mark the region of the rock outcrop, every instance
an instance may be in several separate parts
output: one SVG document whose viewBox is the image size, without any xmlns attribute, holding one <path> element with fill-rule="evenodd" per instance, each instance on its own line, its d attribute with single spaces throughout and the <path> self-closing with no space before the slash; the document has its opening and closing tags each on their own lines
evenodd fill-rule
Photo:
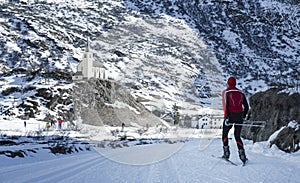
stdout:
<svg viewBox="0 0 300 183">
<path fill-rule="evenodd" d="M 295 152 L 299 150 L 300 148 L 300 125 L 295 121 L 291 121 L 288 126 L 282 128 L 274 139 L 270 141 L 270 146 L 274 145 L 274 144 L 280 149 L 286 152 Z"/>
<path fill-rule="evenodd" d="M 282 128 L 282 127 L 287 128 L 280 131 L 276 138 L 272 140 L 271 144 L 276 144 L 279 148 L 287 152 L 288 146 L 291 146 L 296 140 L 296 142 L 300 140 L 299 133 L 299 128 L 292 128 L 287 125 L 292 121 L 300 123 L 300 94 L 298 93 L 289 94 L 281 91 L 281 89 L 274 88 L 266 91 L 257 93 L 250 97 L 250 121 L 266 121 L 266 125 L 262 128 L 258 127 L 244 127 L 242 131 L 242 135 L 244 138 L 253 140 L 253 142 L 262 141 L 268 140 L 271 135 L 276 131 Z"/>
<path fill-rule="evenodd" d="M 95 79 L 94 79 L 80 81 L 75 83 L 73 90 L 74 111 L 76 119 L 81 119 L 83 123 L 87 124 L 96 125 L 100 125 L 121 126 L 123 122 L 127 127 L 133 124 L 137 124 L 143 126 L 152 126 L 161 123 L 161 119 L 152 114 L 140 103 L 123 87 L 112 81 Z"/>
</svg>

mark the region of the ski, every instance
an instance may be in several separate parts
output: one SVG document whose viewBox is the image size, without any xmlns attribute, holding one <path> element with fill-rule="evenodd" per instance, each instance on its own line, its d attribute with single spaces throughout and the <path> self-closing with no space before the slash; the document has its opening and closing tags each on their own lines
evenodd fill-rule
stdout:
<svg viewBox="0 0 300 183">
<path fill-rule="evenodd" d="M 246 166 L 249 160 L 247 158 L 245 163 L 244 161 L 242 165 L 243 167 Z"/>
<path fill-rule="evenodd" d="M 213 155 L 211 156 L 222 160 L 223 160 L 232 165 L 237 166 L 239 166 L 237 164 L 228 159 L 222 158 L 224 157 L 218 157 Z"/>
</svg>

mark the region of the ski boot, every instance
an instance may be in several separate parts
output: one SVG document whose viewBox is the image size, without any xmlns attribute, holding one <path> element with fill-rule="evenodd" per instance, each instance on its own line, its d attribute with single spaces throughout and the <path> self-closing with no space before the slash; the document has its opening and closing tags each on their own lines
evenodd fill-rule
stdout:
<svg viewBox="0 0 300 183">
<path fill-rule="evenodd" d="M 224 154 L 222 157 L 224 159 L 228 160 L 230 156 L 230 153 L 229 146 L 223 146 Z"/>
<path fill-rule="evenodd" d="M 245 151 L 244 149 L 240 149 L 238 150 L 240 159 L 243 163 L 245 165 L 248 159 L 246 158 Z"/>
</svg>

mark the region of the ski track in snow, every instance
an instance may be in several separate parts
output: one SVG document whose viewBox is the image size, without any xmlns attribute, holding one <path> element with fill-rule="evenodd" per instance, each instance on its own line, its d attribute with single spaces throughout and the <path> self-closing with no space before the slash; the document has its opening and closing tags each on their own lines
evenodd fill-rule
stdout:
<svg viewBox="0 0 300 183">
<path fill-rule="evenodd" d="M 8 182 L 56 182 L 62 180 L 63 178 L 71 176 L 77 173 L 81 170 L 84 170 L 91 167 L 96 165 L 99 163 L 104 163 L 106 159 L 96 154 L 91 156 L 90 154 L 85 154 L 87 155 L 73 156 L 66 158 L 61 158 L 39 162 L 31 163 L 9 167 L 1 168 L 0 171 L 0 177 L 9 177 Z M 64 161 L 69 163 L 63 164 Z"/>
<path fill-rule="evenodd" d="M 234 140 L 230 141 L 231 151 L 231 160 L 239 165 L 237 166 L 231 165 L 210 155 L 218 156 L 222 154 L 222 145 L 220 139 L 206 139 L 191 139 L 167 157 L 161 159 L 165 147 L 171 147 L 175 144 L 166 144 L 162 146 L 162 144 L 143 145 L 116 149 L 104 149 L 109 153 L 103 154 L 96 149 L 89 152 L 80 153 L 67 156 L 61 155 L 53 158 L 55 159 L 14 165 L 0 166 L 0 182 L 62 182 L 66 183 L 71 182 L 87 182 L 91 183 L 96 182 L 143 182 L 147 183 L 158 182 L 170 182 L 174 183 L 189 182 L 215 182 L 219 183 L 240 182 L 300 182 L 300 177 L 299 173 L 300 167 L 297 153 L 295 154 L 296 160 L 295 162 L 282 157 L 274 156 L 269 156 L 245 149 L 250 162 L 244 167 L 239 159 Z M 154 162 L 141 165 L 137 165 L 135 160 L 132 164 L 119 162 L 121 156 L 131 158 L 129 154 L 134 152 L 137 159 L 141 158 L 149 159 Z M 145 150 L 150 151 L 151 157 L 145 152 Z"/>
</svg>

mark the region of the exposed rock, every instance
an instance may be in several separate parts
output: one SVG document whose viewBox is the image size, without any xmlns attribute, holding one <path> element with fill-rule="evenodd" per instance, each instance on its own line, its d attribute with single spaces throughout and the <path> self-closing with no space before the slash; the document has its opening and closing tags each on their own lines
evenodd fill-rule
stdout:
<svg viewBox="0 0 300 183">
<path fill-rule="evenodd" d="M 20 92 L 20 91 L 19 87 L 9 87 L 11 88 L 7 88 L 7 89 L 2 91 L 2 95 L 5 96 L 7 96 L 11 94 L 12 93 L 16 92 Z"/>
<path fill-rule="evenodd" d="M 72 106 L 73 103 L 72 98 L 72 89 L 63 89 L 51 87 L 49 88 L 40 88 L 36 89 L 32 87 L 34 92 L 33 96 L 26 97 L 21 101 L 23 102 L 16 107 L 20 110 L 18 118 L 25 119 L 34 118 L 41 113 L 41 106 L 46 106 L 44 107 L 48 110 L 45 114 L 45 118 L 40 120 L 51 121 L 56 120 L 56 118 L 60 116 L 66 121 L 72 121 L 74 118 L 74 112 Z M 8 108 L 3 114 L 10 115 L 15 115 L 13 112 L 15 108 Z M 55 112 L 50 113 L 49 111 L 53 111 Z M 24 89 L 31 88 L 29 87 Z"/>
<path fill-rule="evenodd" d="M 43 97 L 43 98 L 48 100 L 52 98 L 52 92 L 48 89 L 44 88 L 41 88 L 37 89 L 37 91 L 36 96 L 39 97 Z"/>
<path fill-rule="evenodd" d="M 262 128 L 258 127 L 244 127 L 242 131 L 242 135 L 244 138 L 251 139 L 255 142 L 260 141 L 264 141 L 268 140 L 271 135 L 276 131 L 283 127 L 287 128 L 283 130 L 278 134 L 278 139 L 273 142 L 273 143 L 283 150 L 286 150 L 286 148 L 291 142 L 291 137 L 294 133 L 298 134 L 300 132 L 293 130 L 293 133 L 288 126 L 289 122 L 294 120 L 300 122 L 300 110 L 299 106 L 300 102 L 300 94 L 298 93 L 290 94 L 282 92 L 281 93 L 281 89 L 277 89 L 273 88 L 268 90 L 264 92 L 260 92 L 250 97 L 250 107 L 251 105 L 250 114 L 250 121 L 266 121 L 266 125 Z M 300 140 L 299 135 L 295 135 L 295 140 Z"/>
<path fill-rule="evenodd" d="M 77 82 L 76 83 L 73 89 L 74 90 L 73 95 L 75 118 L 81 118 L 82 122 L 87 124 L 96 125 L 115 125 L 119 126 L 123 123 L 127 126 L 131 125 L 131 123 L 135 123 L 142 126 L 160 124 L 160 119 L 154 115 L 149 112 L 141 103 L 137 102 L 135 98 L 123 87 L 112 81 L 91 79 Z"/>
<path fill-rule="evenodd" d="M 19 108 L 23 109 L 24 111 L 24 116 L 21 117 L 23 120 L 25 115 L 26 116 L 30 118 L 33 118 L 35 113 L 36 115 L 39 111 L 39 102 L 32 98 L 28 98 L 24 100 L 19 106 Z"/>
<path fill-rule="evenodd" d="M 105 80 L 90 79 L 76 82 L 72 88 L 65 88 L 63 89 L 59 87 L 41 88 L 37 89 L 34 95 L 23 100 L 21 104 L 16 107 L 21 111 L 20 119 L 24 119 L 33 118 L 41 112 L 40 109 L 41 105 L 44 105 L 48 111 L 55 111 L 45 113 L 44 121 L 52 121 L 56 122 L 57 118 L 59 117 L 66 121 L 72 122 L 77 119 L 82 120 L 82 123 L 94 125 L 109 125 L 113 126 L 115 125 L 120 126 L 123 122 L 127 127 L 134 123 L 144 126 L 152 126 L 161 123 L 160 119 L 151 113 L 139 102 L 123 87 L 114 82 Z M 13 111 L 13 107 L 5 112 L 5 114 Z"/>
<path fill-rule="evenodd" d="M 278 134 L 275 139 L 273 139 L 270 143 L 271 147 L 274 144 L 280 149 L 286 152 L 295 152 L 299 150 L 300 149 L 299 145 L 300 137 L 300 131 L 299 127 L 297 128 L 296 129 L 289 126 L 288 127 L 284 127 Z"/>
</svg>

